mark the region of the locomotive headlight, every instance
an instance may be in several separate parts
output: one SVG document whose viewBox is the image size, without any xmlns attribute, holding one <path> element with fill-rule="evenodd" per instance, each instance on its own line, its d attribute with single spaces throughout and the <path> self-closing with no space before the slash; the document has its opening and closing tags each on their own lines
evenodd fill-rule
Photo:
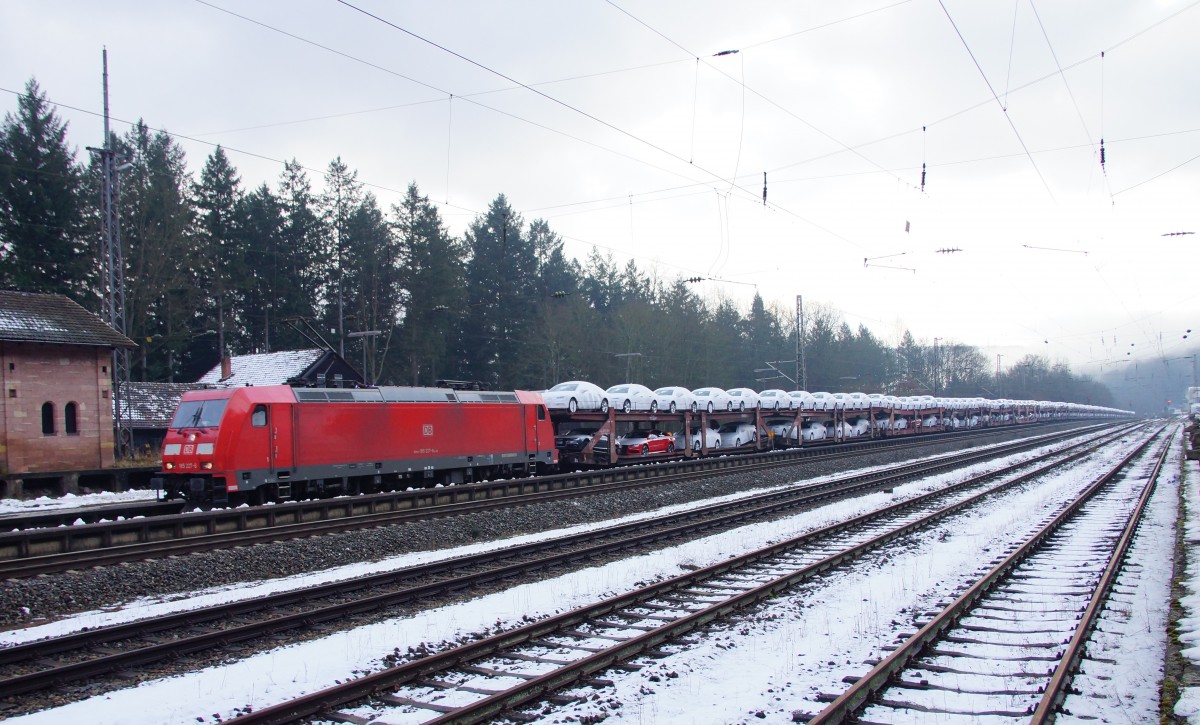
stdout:
<svg viewBox="0 0 1200 725">
<path fill-rule="evenodd" d="M 206 461 L 201 464 L 201 470 L 212 470 L 214 464 L 210 461 Z"/>
<path fill-rule="evenodd" d="M 172 470 L 175 468 L 175 464 L 172 462 L 165 462 L 164 465 L 164 469 L 167 470 Z"/>
</svg>

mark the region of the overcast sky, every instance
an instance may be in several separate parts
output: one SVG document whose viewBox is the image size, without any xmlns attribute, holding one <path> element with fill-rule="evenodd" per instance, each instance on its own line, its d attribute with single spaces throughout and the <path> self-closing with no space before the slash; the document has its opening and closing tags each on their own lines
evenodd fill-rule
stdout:
<svg viewBox="0 0 1200 725">
<path fill-rule="evenodd" d="M 697 291 L 747 302 L 756 288 L 770 305 L 826 304 L 893 343 L 905 328 L 924 341 L 963 342 L 1004 354 L 1005 367 L 1027 351 L 1067 360 L 1084 373 L 1137 356 L 1173 357 L 1192 350 L 1184 330 L 1200 326 L 1197 248 L 1200 230 L 1200 5 L 1196 0 L 1081 1 L 873 0 L 862 2 L 676 2 L 653 0 L 510 2 L 385 2 L 381 0 L 221 0 L 93 1 L 3 0 L 0 17 L 0 108 L 11 112 L 26 81 L 35 76 L 70 125 L 69 140 L 78 147 L 102 142 L 101 48 L 108 48 L 111 113 L 118 133 L 136 119 L 178 135 L 195 173 L 216 143 L 227 148 L 247 187 L 276 182 L 285 159 L 299 159 L 317 183 L 330 160 L 340 155 L 388 208 L 411 181 L 436 202 L 456 235 L 501 192 L 526 219 L 544 218 L 565 239 L 568 253 L 582 261 L 593 247 L 665 278 L 705 276 Z"/>
</svg>

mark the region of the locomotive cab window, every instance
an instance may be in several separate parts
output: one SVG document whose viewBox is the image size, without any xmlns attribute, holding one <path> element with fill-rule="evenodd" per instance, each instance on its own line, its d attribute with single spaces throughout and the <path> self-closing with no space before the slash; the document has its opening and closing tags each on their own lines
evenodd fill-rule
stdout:
<svg viewBox="0 0 1200 725">
<path fill-rule="evenodd" d="M 537 411 L 537 418 L 540 422 L 546 420 L 547 415 L 545 406 L 538 406 Z"/>
<path fill-rule="evenodd" d="M 251 419 L 252 426 L 257 427 L 262 427 L 267 425 L 267 413 L 266 406 L 262 404 L 258 404 L 254 408 Z"/>
<path fill-rule="evenodd" d="M 227 403 L 227 399 L 212 399 L 210 400 L 200 400 L 182 401 L 169 427 L 176 429 L 189 428 L 218 427 Z"/>
</svg>

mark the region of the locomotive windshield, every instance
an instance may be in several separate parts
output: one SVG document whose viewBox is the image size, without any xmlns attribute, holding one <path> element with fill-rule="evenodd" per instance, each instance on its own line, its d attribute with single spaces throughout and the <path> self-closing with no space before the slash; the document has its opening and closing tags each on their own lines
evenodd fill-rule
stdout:
<svg viewBox="0 0 1200 725">
<path fill-rule="evenodd" d="M 227 404 L 228 399 L 213 399 L 209 400 L 182 401 L 169 427 L 178 429 L 185 428 L 210 427 L 217 427 Z"/>
</svg>

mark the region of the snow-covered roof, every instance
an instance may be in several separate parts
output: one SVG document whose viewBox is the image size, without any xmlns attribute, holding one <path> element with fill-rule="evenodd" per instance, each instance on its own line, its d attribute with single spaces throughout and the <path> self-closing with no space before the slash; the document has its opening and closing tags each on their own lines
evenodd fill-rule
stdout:
<svg viewBox="0 0 1200 725">
<path fill-rule="evenodd" d="M 187 391 L 201 389 L 209 386 L 195 383 L 135 382 L 129 382 L 125 388 L 126 418 L 133 428 L 167 428 L 183 394 Z"/>
<path fill-rule="evenodd" d="M 67 297 L 57 294 L 41 294 L 13 291 L 0 291 L 0 340 L 5 341 L 125 348 L 137 347 L 132 340 L 119 333 L 95 315 Z"/>
<path fill-rule="evenodd" d="M 301 376 L 304 372 L 324 355 L 326 351 L 319 349 L 306 349 L 234 356 L 231 360 L 232 374 L 227 378 L 222 379 L 222 367 L 219 363 L 196 382 L 214 385 L 231 386 L 255 386 L 285 384 L 289 379 Z"/>
</svg>

